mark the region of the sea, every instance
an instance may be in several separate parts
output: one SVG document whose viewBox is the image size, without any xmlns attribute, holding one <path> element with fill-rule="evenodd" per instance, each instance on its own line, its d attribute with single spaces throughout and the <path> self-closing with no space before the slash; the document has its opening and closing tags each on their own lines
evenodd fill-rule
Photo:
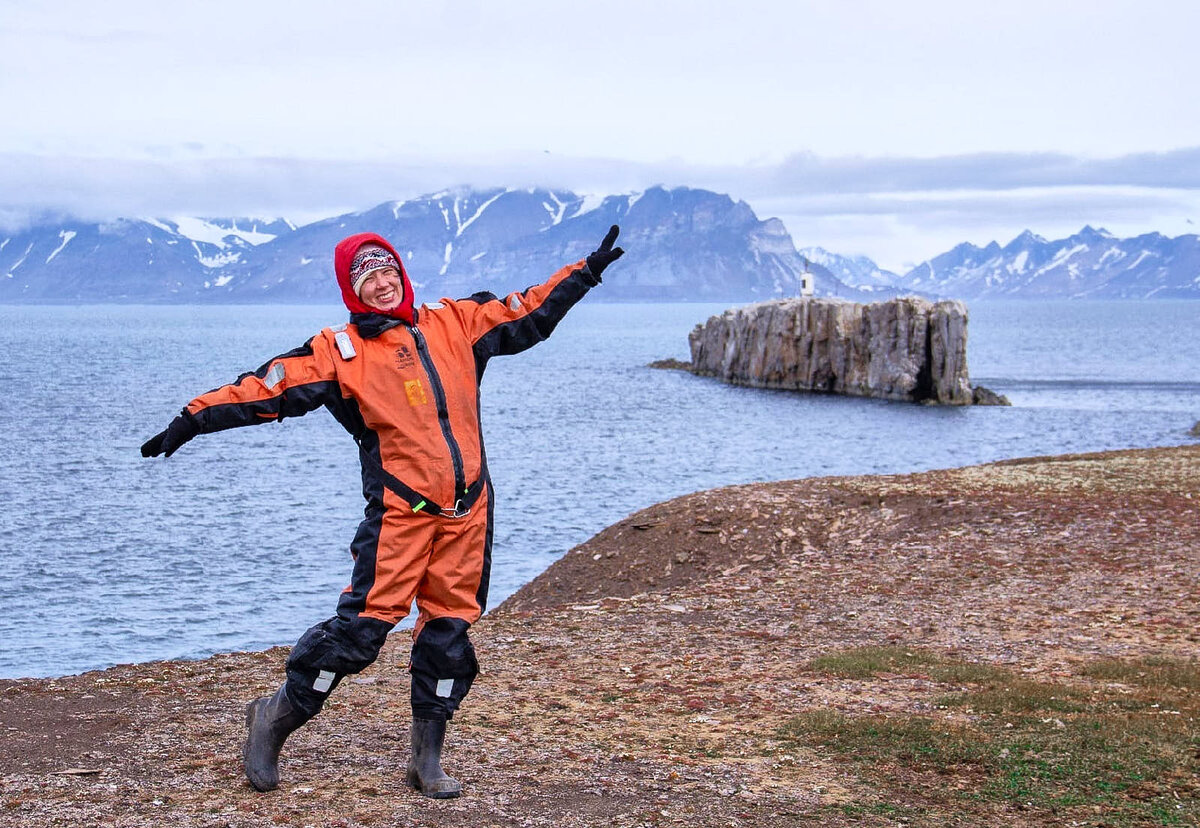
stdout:
<svg viewBox="0 0 1200 828">
<path fill-rule="evenodd" d="M 188 400 L 304 342 L 321 327 L 344 321 L 345 311 L 329 306 L 0 306 L 0 607 L 0 678 L 63 676 L 127 662 L 179 659 L 293 643 L 308 626 L 331 615 L 350 574 L 349 542 L 363 513 L 356 446 L 326 412 L 199 437 L 168 459 L 142 459 L 140 443 L 166 426 Z M 636 510 L 691 492 L 733 484 L 821 476 L 916 472 L 1018 457 L 1191 443 L 1189 431 L 1200 418 L 1200 302 L 981 302 L 970 305 L 968 359 L 972 381 L 1008 396 L 1013 406 L 952 408 L 735 387 L 678 371 L 649 368 L 654 359 L 688 359 L 687 333 L 726 306 L 701 304 L 605 304 L 585 301 L 568 315 L 548 341 L 520 355 L 492 360 L 483 381 L 482 414 L 497 499 L 491 605 L 495 606 L 577 544 Z"/>
</svg>

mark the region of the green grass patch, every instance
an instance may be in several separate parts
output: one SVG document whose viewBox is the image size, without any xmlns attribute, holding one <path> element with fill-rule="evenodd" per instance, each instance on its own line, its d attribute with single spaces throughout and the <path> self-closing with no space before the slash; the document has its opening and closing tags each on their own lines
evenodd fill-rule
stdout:
<svg viewBox="0 0 1200 828">
<path fill-rule="evenodd" d="M 812 670 L 846 678 L 863 679 L 882 673 L 907 672 L 919 667 L 927 666 L 937 660 L 937 656 L 921 649 L 886 646 L 867 646 L 825 655 L 812 660 L 808 666 Z"/>
<path fill-rule="evenodd" d="M 925 649 L 894 646 L 865 646 L 818 657 L 809 662 L 808 669 L 850 679 L 864 679 L 887 673 L 922 674 L 936 681 L 955 684 L 988 682 L 1007 675 L 1006 671 L 992 666 L 946 658 Z"/>
<path fill-rule="evenodd" d="M 1074 713 L 1083 712 L 1094 700 L 1094 695 L 1083 689 L 1061 684 L 1031 681 L 1009 674 L 1006 680 L 992 681 L 977 689 L 942 697 L 936 700 L 939 706 L 967 708 L 970 712 L 995 714 L 1010 713 L 1030 713 L 1035 712 Z"/>
<path fill-rule="evenodd" d="M 1133 660 L 1105 659 L 1080 665 L 1080 673 L 1098 680 L 1108 681 L 1149 688 L 1174 688 L 1200 692 L 1200 661 L 1162 657 L 1147 657 Z"/>
<path fill-rule="evenodd" d="M 826 710 L 809 711 L 788 721 L 779 734 L 785 742 L 799 743 L 857 764 L 866 778 L 891 788 L 901 797 L 915 774 L 932 774 L 928 784 L 920 784 L 924 797 L 959 798 L 1093 820 L 1098 812 L 1104 825 L 1200 825 L 1200 693 L 1196 692 L 1196 663 L 1176 660 L 1100 661 L 1079 666 L 1081 675 L 1131 686 L 1135 689 L 1062 682 L 1037 682 L 997 667 L 965 664 L 909 648 L 862 648 L 813 661 L 811 666 L 837 675 L 862 678 L 917 669 L 939 681 L 975 686 L 933 699 L 954 716 L 924 715 L 852 716 Z"/>
<path fill-rule="evenodd" d="M 796 716 L 784 726 L 782 734 L 785 738 L 830 748 L 836 753 L 867 762 L 884 760 L 928 767 L 940 771 L 957 765 L 980 762 L 985 756 L 986 748 L 978 734 L 965 728 L 941 725 L 926 717 L 911 716 L 901 717 L 868 716 L 854 717 L 830 711 L 818 710 Z"/>
</svg>

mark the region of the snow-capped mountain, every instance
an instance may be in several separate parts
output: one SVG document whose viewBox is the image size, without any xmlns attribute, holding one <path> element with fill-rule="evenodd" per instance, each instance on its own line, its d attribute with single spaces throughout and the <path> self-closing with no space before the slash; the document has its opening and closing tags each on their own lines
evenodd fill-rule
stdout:
<svg viewBox="0 0 1200 828">
<path fill-rule="evenodd" d="M 798 251 L 810 264 L 810 269 L 815 273 L 823 272 L 833 276 L 843 283 L 867 292 L 878 292 L 882 295 L 896 293 L 895 286 L 902 280 L 898 274 L 882 269 L 872 260 L 865 256 L 847 257 L 828 251 L 821 247 L 805 247 Z"/>
<path fill-rule="evenodd" d="M 912 269 L 895 283 L 906 289 L 965 299 L 990 298 L 1093 298 L 1118 299 L 1167 298 L 1200 298 L 1200 236 L 1184 235 L 1171 239 L 1156 233 L 1120 240 L 1104 230 L 1085 226 L 1077 235 L 1051 242 L 1027 230 L 1002 247 L 996 241 L 982 248 L 966 242 Z"/>
<path fill-rule="evenodd" d="M 485 289 L 500 294 L 540 282 L 564 264 L 581 259 L 593 250 L 612 223 L 621 225 L 620 244 L 630 251 L 618 267 L 609 271 L 599 298 L 614 300 L 753 300 L 798 293 L 803 266 L 789 235 L 779 220 L 760 221 L 746 204 L 706 190 L 653 188 L 638 194 L 587 198 L 568 191 L 537 189 L 463 190 L 439 193 L 408 201 L 381 204 L 365 212 L 340 216 L 303 227 L 256 252 L 253 262 L 240 270 L 225 290 L 236 300 L 270 296 L 313 300 L 334 295 L 330 256 L 336 242 L 350 233 L 373 231 L 393 240 L 421 297 L 461 296 Z"/>
<path fill-rule="evenodd" d="M 139 301 L 188 300 L 206 284 L 218 286 L 228 281 L 228 272 L 255 248 L 296 229 L 282 220 L 266 221 L 251 219 L 191 219 L 157 220 L 119 219 L 109 222 L 91 224 L 72 220 L 41 223 L 19 233 L 0 234 L 0 301 Z"/>
<path fill-rule="evenodd" d="M 371 230 L 394 241 L 418 290 L 418 301 L 488 290 L 501 294 L 539 282 L 561 265 L 585 257 L 614 222 L 622 227 L 620 242 L 630 253 L 607 276 L 597 299 L 750 301 L 797 294 L 806 268 L 815 276 L 816 294 L 867 300 L 908 292 L 957 298 L 1200 298 L 1200 236 L 1186 235 L 1171 239 L 1156 233 L 1123 240 L 1089 226 L 1067 239 L 1050 241 L 1026 231 L 1003 247 L 995 242 L 981 248 L 966 242 L 900 275 L 881 269 L 866 257 L 844 257 L 815 246 L 798 250 L 779 219 L 760 220 L 746 203 L 702 189 L 655 187 L 637 194 L 590 196 L 549 189 L 461 189 L 395 202 L 297 227 L 281 219 L 218 218 L 122 219 L 101 223 L 48 219 L 20 232 L 0 233 L 0 302 L 257 302 L 338 302 L 331 266 L 334 244 L 347 235 Z"/>
<path fill-rule="evenodd" d="M 722 194 L 696 189 L 655 187 L 638 194 L 589 197 L 554 189 L 451 190 L 407 201 L 385 203 L 363 212 L 339 216 L 297 228 L 285 221 L 255 222 L 244 219 L 121 220 L 103 225 L 72 223 L 45 224 L 0 241 L 0 301 L 339 301 L 331 267 L 335 242 L 352 233 L 372 231 L 394 241 L 422 300 L 489 290 L 500 294 L 540 282 L 562 265 L 582 258 L 594 249 L 611 224 L 621 224 L 621 243 L 630 253 L 606 275 L 602 298 L 612 300 L 690 300 L 747 301 L 797 294 L 804 264 L 784 226 L 778 219 L 759 220 L 749 206 Z M 858 295 L 829 274 L 816 282 L 818 294 Z"/>
</svg>

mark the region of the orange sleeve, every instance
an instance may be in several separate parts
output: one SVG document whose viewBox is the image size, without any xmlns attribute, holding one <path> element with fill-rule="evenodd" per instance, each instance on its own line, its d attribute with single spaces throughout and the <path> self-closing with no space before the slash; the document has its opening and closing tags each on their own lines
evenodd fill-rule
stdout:
<svg viewBox="0 0 1200 828">
<path fill-rule="evenodd" d="M 200 395 L 187 405 L 186 409 L 205 433 L 303 415 L 340 396 L 334 359 L 324 338 L 319 336 L 311 339 L 302 346 L 270 360 L 255 371 L 244 374 L 234 382 Z"/>
<path fill-rule="evenodd" d="M 545 282 L 501 299 L 490 293 L 481 293 L 455 303 L 478 359 L 486 360 L 492 356 L 517 353 L 547 338 L 569 309 L 585 295 L 591 287 L 582 273 L 586 261 L 582 260 L 560 269 Z"/>
</svg>

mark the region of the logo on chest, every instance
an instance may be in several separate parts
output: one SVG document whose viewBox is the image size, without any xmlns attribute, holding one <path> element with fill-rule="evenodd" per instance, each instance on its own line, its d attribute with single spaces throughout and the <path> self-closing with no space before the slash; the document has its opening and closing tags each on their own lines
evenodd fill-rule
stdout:
<svg viewBox="0 0 1200 828">
<path fill-rule="evenodd" d="M 395 363 L 397 368 L 401 370 L 412 368 L 415 363 L 415 358 L 410 348 L 406 345 L 402 345 L 395 350 Z"/>
</svg>

